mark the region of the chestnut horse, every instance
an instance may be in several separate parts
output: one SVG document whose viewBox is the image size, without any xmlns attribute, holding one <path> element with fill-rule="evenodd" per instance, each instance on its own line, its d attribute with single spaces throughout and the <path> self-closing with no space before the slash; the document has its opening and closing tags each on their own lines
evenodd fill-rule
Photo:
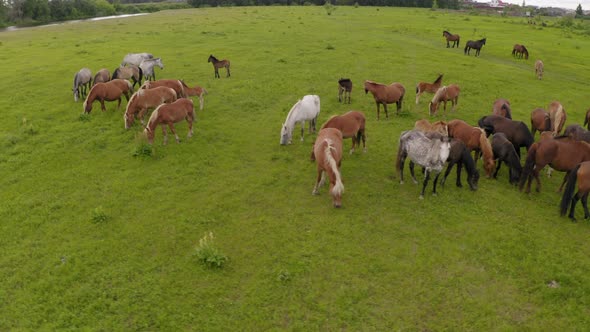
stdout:
<svg viewBox="0 0 590 332">
<path fill-rule="evenodd" d="M 132 96 L 127 105 L 124 116 L 125 124 L 125 129 L 129 129 L 133 123 L 136 115 L 137 114 L 142 124 L 144 124 L 143 119 L 148 109 L 154 109 L 160 105 L 166 103 L 171 103 L 177 100 L 177 94 L 173 89 L 166 87 L 158 87 L 151 89 L 141 89 Z"/>
<path fill-rule="evenodd" d="M 162 86 L 171 88 L 176 91 L 178 98 L 183 98 L 187 97 L 185 93 L 185 89 L 182 82 L 180 80 L 170 79 L 162 79 L 154 81 L 147 81 L 142 85 L 140 89 L 149 89 Z"/>
<path fill-rule="evenodd" d="M 534 142 L 534 139 L 528 127 L 521 121 L 515 121 L 496 115 L 489 115 L 481 118 L 478 122 L 478 126 L 484 129 L 487 135 L 494 134 L 500 132 L 504 133 L 509 141 L 512 143 L 520 160 L 520 148 L 525 147 L 527 151 Z"/>
<path fill-rule="evenodd" d="M 437 92 L 441 85 L 443 74 L 439 74 L 438 78 L 432 83 L 423 82 L 419 82 L 416 87 L 416 105 L 417 103 L 418 105 L 420 96 L 425 92 L 433 93 L 433 94 Z"/>
<path fill-rule="evenodd" d="M 188 123 L 189 131 L 187 135 L 187 139 L 193 136 L 193 123 L 196 118 L 192 99 L 180 98 L 171 104 L 163 104 L 157 107 L 152 114 L 144 131 L 147 136 L 149 143 L 152 144 L 154 139 L 156 128 L 158 124 L 162 124 L 162 130 L 164 138 L 163 144 L 167 144 L 167 137 L 166 124 L 175 136 L 177 143 L 181 143 L 173 124 L 179 122 L 185 119 Z"/>
<path fill-rule="evenodd" d="M 93 81 L 93 85 L 95 85 L 97 83 L 102 83 L 110 81 L 110 72 L 107 70 L 109 69 L 101 68 L 95 75 Z"/>
<path fill-rule="evenodd" d="M 453 43 L 452 48 L 456 47 L 459 48 L 460 36 L 457 34 L 452 34 L 449 32 L 445 30 L 444 32 L 443 30 L 443 35 L 446 39 L 447 44 L 447 48 L 451 47 L 450 46 L 449 42 L 452 41 Z"/>
<path fill-rule="evenodd" d="M 551 131 L 553 132 L 554 136 L 558 136 L 561 132 L 566 120 L 567 116 L 565 110 L 561 104 L 557 101 L 554 101 L 549 104 L 548 111 L 551 121 Z"/>
<path fill-rule="evenodd" d="M 211 62 L 213 65 L 215 73 L 215 78 L 220 78 L 220 76 L 218 70 L 220 68 L 226 68 L 227 73 L 226 77 L 230 77 L 230 61 L 225 59 L 223 60 L 219 60 L 211 54 L 208 59 L 208 62 Z"/>
<path fill-rule="evenodd" d="M 325 181 L 325 176 L 327 173 L 330 183 L 329 190 L 333 199 L 333 206 L 337 208 L 341 207 L 341 198 L 344 188 L 341 178 L 340 169 L 342 154 L 342 143 L 343 137 L 341 131 L 335 128 L 325 128 L 320 130 L 314 144 L 313 151 L 317 167 L 317 176 L 316 183 L 312 192 L 313 195 L 319 195 L 319 187 L 323 185 Z"/>
<path fill-rule="evenodd" d="M 480 154 L 481 153 L 483 157 L 484 167 L 487 177 L 491 177 L 495 167 L 495 160 L 491 144 L 488 140 L 485 132 L 483 129 L 476 127 L 470 125 L 464 121 L 455 119 L 448 122 L 448 126 L 449 136 L 460 140 L 470 149 L 475 151 L 475 156 L 474 160 L 476 164 Z"/>
<path fill-rule="evenodd" d="M 590 130 L 590 107 L 586 112 L 584 120 L 584 125 L 587 126 L 587 129 Z"/>
<path fill-rule="evenodd" d="M 84 113 L 90 113 L 92 109 L 92 104 L 96 99 L 101 103 L 101 107 L 102 111 L 106 111 L 104 101 L 113 101 L 117 100 L 118 104 L 117 108 L 120 109 L 121 100 L 121 96 L 126 95 L 124 96 L 128 97 L 128 90 L 134 91 L 132 89 L 131 83 L 127 81 L 124 81 L 127 86 L 127 91 L 123 91 L 119 86 L 121 85 L 120 82 L 115 80 L 104 83 L 98 83 L 92 87 L 86 99 L 83 104 Z"/>
<path fill-rule="evenodd" d="M 429 113 L 431 116 L 435 115 L 439 107 L 441 101 L 445 104 L 443 108 L 446 113 L 446 107 L 447 101 L 451 101 L 452 105 L 451 111 L 454 111 L 458 103 L 459 93 L 460 95 L 460 90 L 459 86 L 455 84 L 450 85 L 441 87 L 436 93 L 429 104 Z"/>
<path fill-rule="evenodd" d="M 197 96 L 199 97 L 200 109 L 201 110 L 203 110 L 204 104 L 204 95 L 208 94 L 207 90 L 197 85 L 193 88 L 188 87 L 184 81 L 180 80 L 181 83 L 183 87 L 183 95 L 188 98 L 188 97 Z"/>
<path fill-rule="evenodd" d="M 350 155 L 354 152 L 355 146 L 359 146 L 362 138 L 363 147 L 363 151 L 366 152 L 366 144 L 365 125 L 366 119 L 364 113 L 357 111 L 350 111 L 344 114 L 332 116 L 327 122 L 322 125 L 321 129 L 328 128 L 335 128 L 341 130 L 343 138 L 352 138 L 352 147 L 350 151 Z"/>
<path fill-rule="evenodd" d="M 449 136 L 448 127 L 447 122 L 443 121 L 438 121 L 431 123 L 427 119 L 416 120 L 415 124 L 414 129 L 427 133 L 433 133 L 431 132 L 437 133 L 443 136 Z"/>
<path fill-rule="evenodd" d="M 384 110 L 387 118 L 388 118 L 387 104 L 396 103 L 397 107 L 396 113 L 398 114 L 402 107 L 402 103 L 405 93 L 405 89 L 401 83 L 395 82 L 389 85 L 385 85 L 368 80 L 366 80 L 364 84 L 366 94 L 370 91 L 374 97 L 377 108 L 377 115 L 378 121 L 380 116 L 380 105 L 383 105 Z"/>
<path fill-rule="evenodd" d="M 579 164 L 573 169 L 569 173 L 566 186 L 561 200 L 560 211 L 561 216 L 564 216 L 567 211 L 567 207 L 571 205 L 570 210 L 569 217 L 572 221 L 576 221 L 575 216 L 575 207 L 579 199 L 581 199 L 584 212 L 584 219 L 590 218 L 590 213 L 587 206 L 588 196 L 590 189 L 590 160 Z M 576 182 L 578 182 L 577 186 L 578 190 L 574 196 L 574 191 L 576 186 Z"/>
<path fill-rule="evenodd" d="M 535 63 L 535 73 L 538 79 L 541 80 L 543 76 L 544 66 L 543 62 L 541 60 L 537 60 Z"/>
<path fill-rule="evenodd" d="M 344 94 L 344 100 L 345 104 L 348 96 L 348 102 L 350 105 L 351 99 L 351 93 L 353 85 L 351 80 L 348 78 L 341 78 L 338 82 L 338 98 L 339 102 L 342 102 L 343 96 Z"/>
<path fill-rule="evenodd" d="M 529 55 L 528 51 L 524 45 L 516 44 L 513 46 L 512 55 L 517 58 L 521 58 L 528 59 Z"/>
<path fill-rule="evenodd" d="M 547 131 L 551 131 L 551 120 L 548 112 L 541 108 L 537 108 L 531 112 L 531 131 L 533 138 L 537 130 L 541 133 Z"/>
<path fill-rule="evenodd" d="M 492 110 L 492 114 L 499 115 L 505 117 L 509 119 L 512 119 L 510 104 L 508 100 L 500 98 L 501 99 L 498 99 L 494 102 Z"/>
</svg>

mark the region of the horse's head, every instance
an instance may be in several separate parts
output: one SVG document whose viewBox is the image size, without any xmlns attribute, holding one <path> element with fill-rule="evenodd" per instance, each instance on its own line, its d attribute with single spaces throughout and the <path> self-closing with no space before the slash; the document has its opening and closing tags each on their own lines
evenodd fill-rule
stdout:
<svg viewBox="0 0 590 332">
<path fill-rule="evenodd" d="M 144 130 L 144 135 L 147 137 L 149 144 L 153 144 L 154 137 L 154 135 L 155 137 L 153 129 L 152 131 L 147 125 Z"/>
<path fill-rule="evenodd" d="M 129 129 L 133 123 L 134 121 L 134 117 L 133 115 L 126 112 L 124 114 L 125 129 Z"/>
<path fill-rule="evenodd" d="M 162 61 L 161 58 L 157 58 L 156 60 L 156 64 L 158 65 L 160 69 L 164 69 L 164 66 Z"/>
<path fill-rule="evenodd" d="M 77 102 L 79 97 L 79 90 L 77 87 L 74 89 L 72 89 L 75 102 Z"/>
<path fill-rule="evenodd" d="M 292 134 L 292 133 L 289 129 L 286 124 L 283 124 L 281 132 L 281 135 L 280 144 L 283 145 L 291 144 Z"/>
<path fill-rule="evenodd" d="M 208 62 L 213 62 L 215 59 L 216 58 L 212 55 L 210 55 L 208 59 Z"/>
<path fill-rule="evenodd" d="M 438 104 L 438 103 L 429 102 L 429 115 L 432 116 L 435 114 Z"/>
</svg>

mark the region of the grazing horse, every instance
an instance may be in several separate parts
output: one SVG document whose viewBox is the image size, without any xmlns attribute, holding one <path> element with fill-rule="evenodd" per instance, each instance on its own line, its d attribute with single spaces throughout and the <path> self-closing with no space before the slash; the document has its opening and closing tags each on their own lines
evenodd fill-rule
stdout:
<svg viewBox="0 0 590 332">
<path fill-rule="evenodd" d="M 155 134 L 155 130 L 158 124 L 162 124 L 162 130 L 164 138 L 163 144 L 167 144 L 167 137 L 166 124 L 175 136 L 177 143 L 181 143 L 173 124 L 179 122 L 185 119 L 188 123 L 189 131 L 187 135 L 187 139 L 193 136 L 193 123 L 196 119 L 196 117 L 192 100 L 185 98 L 178 98 L 175 102 L 168 104 L 162 104 L 156 108 L 151 115 L 144 132 L 147 136 L 149 143 L 153 144 Z"/>
<path fill-rule="evenodd" d="M 435 94 L 429 104 L 429 113 L 431 116 L 435 115 L 438 109 L 441 101 L 444 104 L 443 108 L 446 113 L 446 107 L 447 101 L 451 101 L 452 105 L 451 111 L 454 111 L 458 103 L 459 93 L 460 95 L 460 90 L 459 86 L 455 84 L 450 85 L 441 87 Z"/>
<path fill-rule="evenodd" d="M 163 70 L 164 68 L 161 58 L 153 58 L 155 59 L 150 59 L 144 60 L 140 63 L 139 68 L 142 68 L 141 69 L 146 80 L 150 80 L 152 81 L 156 80 L 156 74 L 155 76 L 154 66 L 158 66 L 159 68 Z"/>
<path fill-rule="evenodd" d="M 416 120 L 415 124 L 414 129 L 427 133 L 437 133 L 443 136 L 449 136 L 448 127 L 447 122 L 443 121 L 438 121 L 431 123 L 427 119 Z"/>
<path fill-rule="evenodd" d="M 126 97 L 126 98 L 128 102 L 130 98 L 134 91 L 133 87 L 132 86 L 129 81 L 122 79 L 112 79 L 112 80 L 107 83 L 109 83 L 113 84 L 120 88 L 122 91 L 124 96 Z"/>
<path fill-rule="evenodd" d="M 553 132 L 554 136 L 558 136 L 561 132 L 566 120 L 567 116 L 565 110 L 559 101 L 554 101 L 549 104 L 548 111 L 551 121 L 551 131 Z"/>
<path fill-rule="evenodd" d="M 331 118 L 322 125 L 321 129 L 328 128 L 335 128 L 341 131 L 343 138 L 352 138 L 352 147 L 350 151 L 350 155 L 354 152 L 355 146 L 359 146 L 362 139 L 363 147 L 363 151 L 366 152 L 366 144 L 365 125 L 366 119 L 364 113 L 357 111 L 350 111 L 344 114 L 332 116 Z"/>
<path fill-rule="evenodd" d="M 453 43 L 452 48 L 456 47 L 459 48 L 460 36 L 457 34 L 452 34 L 449 32 L 445 30 L 444 32 L 443 30 L 443 35 L 446 39 L 447 47 L 448 49 L 450 46 L 449 42 L 452 41 Z"/>
<path fill-rule="evenodd" d="M 497 165 L 493 177 L 495 180 L 503 161 L 509 166 L 509 184 L 518 184 L 520 176 L 522 172 L 522 167 L 520 163 L 520 160 L 511 142 L 509 141 L 504 133 L 497 133 L 493 135 L 491 144 L 494 156 L 497 160 Z"/>
<path fill-rule="evenodd" d="M 492 110 L 492 114 L 499 115 L 505 117 L 509 119 L 512 119 L 510 104 L 508 100 L 500 98 L 501 99 L 498 99 L 494 102 Z"/>
<path fill-rule="evenodd" d="M 348 78 L 341 78 L 338 82 L 338 98 L 339 102 L 342 102 L 343 96 L 344 94 L 344 100 L 345 104 L 348 96 L 348 102 L 350 105 L 351 99 L 351 93 L 353 85 L 351 80 Z"/>
<path fill-rule="evenodd" d="M 103 68 L 98 71 L 94 77 L 93 81 L 93 85 L 97 84 L 98 83 L 104 83 L 110 81 L 111 77 L 110 78 L 110 73 L 108 70 L 108 69 Z"/>
<path fill-rule="evenodd" d="M 419 82 L 416 87 L 416 105 L 417 103 L 418 105 L 420 96 L 425 92 L 433 93 L 433 94 L 437 92 L 441 85 L 443 74 L 439 74 L 438 78 L 432 83 L 423 82 Z"/>
<path fill-rule="evenodd" d="M 456 187 L 462 187 L 461 178 L 461 170 L 464 165 L 468 175 L 467 177 L 467 181 L 472 191 L 477 190 L 477 186 L 480 175 L 476 168 L 475 163 L 470 153 L 471 150 L 461 141 L 456 139 L 451 139 L 450 144 L 450 151 L 447 160 L 448 165 L 444 175 L 441 181 L 441 186 L 443 186 L 454 165 L 457 164 L 457 170 Z"/>
<path fill-rule="evenodd" d="M 158 87 L 151 89 L 141 89 L 132 96 L 127 105 L 124 116 L 125 124 L 125 129 L 129 129 L 133 123 L 136 115 L 137 114 L 142 124 L 144 124 L 143 119 L 148 109 L 154 109 L 160 105 L 166 103 L 171 103 L 177 100 L 177 94 L 173 89 L 166 87 Z"/>
<path fill-rule="evenodd" d="M 125 66 L 128 64 L 136 66 L 139 66 L 142 61 L 144 60 L 153 59 L 153 55 L 149 53 L 128 53 L 124 58 L 121 64 L 121 66 Z"/>
<path fill-rule="evenodd" d="M 586 112 L 584 120 L 584 125 L 587 126 L 587 129 L 590 130 L 590 107 Z"/>
<path fill-rule="evenodd" d="M 479 56 L 482 46 L 486 44 L 486 37 L 482 39 L 477 41 L 473 41 L 469 40 L 466 44 L 465 48 L 464 49 L 464 54 L 469 55 L 470 55 L 470 51 L 472 48 L 476 50 L 475 56 Z"/>
<path fill-rule="evenodd" d="M 560 204 L 560 213 L 562 217 L 566 214 L 568 206 L 571 205 L 570 210 L 569 217 L 572 221 L 576 221 L 575 216 L 575 207 L 579 199 L 581 199 L 584 212 L 584 219 L 590 218 L 590 213 L 587 206 L 588 196 L 590 189 L 590 160 L 579 164 L 573 169 L 569 173 L 566 186 Z M 576 182 L 578 182 L 577 186 L 578 190 L 574 196 L 574 191 L 576 186 Z"/>
<path fill-rule="evenodd" d="M 579 125 L 575 124 L 572 124 L 567 126 L 564 132 L 564 136 L 568 136 L 573 138 L 575 140 L 584 141 L 590 143 L 590 131 L 588 131 Z"/>
<path fill-rule="evenodd" d="M 304 132 L 305 120 L 309 121 L 309 132 L 316 131 L 316 124 L 318 116 L 320 112 L 320 98 L 316 95 L 305 95 L 303 98 L 296 102 L 289 112 L 282 126 L 280 144 L 282 145 L 291 144 L 292 140 L 292 134 L 295 126 L 299 121 L 301 124 L 301 140 L 303 143 L 304 137 Z"/>
<path fill-rule="evenodd" d="M 479 154 L 481 153 L 483 157 L 484 167 L 487 177 L 491 177 L 495 167 L 495 162 L 492 147 L 488 140 L 485 132 L 483 129 L 476 127 L 470 125 L 464 121 L 455 119 L 448 122 L 448 126 L 449 136 L 460 140 L 470 149 L 475 151 L 475 164 L 479 158 Z"/>
<path fill-rule="evenodd" d="M 141 68 L 137 66 L 133 65 L 129 65 L 128 67 L 120 67 L 116 68 L 113 72 L 112 79 L 117 79 L 117 78 L 121 79 L 132 80 L 134 88 L 137 83 L 141 87 L 143 76 L 143 72 Z"/>
<path fill-rule="evenodd" d="M 411 161 L 410 166 L 410 170 L 413 181 L 417 183 L 414 173 L 414 163 L 419 165 L 425 168 L 425 177 L 423 183 L 420 199 L 424 199 L 424 192 L 430 178 L 430 173 L 433 171 L 437 173 L 433 184 L 433 194 L 436 195 L 436 187 L 439 175 L 450 153 L 450 145 L 448 137 L 444 137 L 437 134 L 429 134 L 414 130 L 402 132 L 399 141 L 399 147 L 397 157 L 396 166 L 397 170 L 400 175 L 400 184 L 404 184 L 403 177 L 403 171 L 405 159 L 410 156 Z"/>
<path fill-rule="evenodd" d="M 559 136 L 552 139 L 543 139 L 533 144 L 529 149 L 519 185 L 521 191 L 526 181 L 527 183 L 525 193 L 530 193 L 531 182 L 534 177 L 537 183 L 536 191 L 540 192 L 541 183 L 539 177 L 540 171 L 548 164 L 554 169 L 558 171 L 569 172 L 575 168 L 580 163 L 586 161 L 590 161 L 590 144 L 582 141 L 578 141 L 566 136 Z M 560 191 L 567 179 L 567 173 L 564 181 L 559 189 Z"/>
<path fill-rule="evenodd" d="M 528 59 L 529 55 L 528 51 L 524 45 L 516 44 L 515 44 L 512 51 L 512 55 L 517 58 L 521 58 Z"/>
<path fill-rule="evenodd" d="M 80 96 L 82 97 L 86 96 L 87 89 L 90 89 L 91 82 L 92 76 L 90 69 L 86 68 L 82 68 L 74 75 L 73 89 L 72 89 L 75 102 L 77 102 Z"/>
<path fill-rule="evenodd" d="M 521 121 L 515 121 L 496 115 L 489 115 L 481 118 L 478 122 L 478 126 L 484 129 L 487 135 L 494 134 L 500 132 L 505 134 L 507 138 L 513 145 L 520 160 L 520 148 L 524 146 L 528 152 L 533 143 L 534 139 L 528 127 Z"/>
<path fill-rule="evenodd" d="M 178 98 L 183 98 L 187 97 L 184 86 L 180 80 L 168 79 L 161 79 L 154 81 L 147 81 L 142 85 L 140 89 L 149 89 L 162 86 L 168 87 L 173 89 L 176 91 Z"/>
<path fill-rule="evenodd" d="M 204 104 L 204 95 L 208 94 L 207 90 L 199 86 L 198 85 L 193 88 L 188 87 L 183 80 L 180 80 L 181 83 L 183 87 L 183 95 L 188 98 L 188 97 L 197 96 L 199 97 L 200 109 L 201 110 L 203 110 Z"/>
<path fill-rule="evenodd" d="M 117 108 L 120 109 L 121 100 L 121 96 L 124 95 L 124 91 L 119 87 L 119 82 L 110 81 L 105 83 L 98 83 L 92 87 L 83 105 L 84 113 L 90 113 L 92 109 L 92 104 L 96 99 L 101 103 L 101 107 L 102 111 L 106 111 L 104 101 L 113 101 L 117 100 L 118 104 Z M 130 82 L 126 81 L 126 84 L 128 84 L 128 89 L 132 89 Z"/>
<path fill-rule="evenodd" d="M 540 60 L 536 60 L 534 67 L 535 69 L 535 73 L 538 79 L 541 80 L 543 76 L 544 66 L 543 62 Z"/>
<path fill-rule="evenodd" d="M 541 133 L 547 131 L 551 131 L 551 120 L 548 112 L 541 108 L 537 108 L 531 112 L 531 130 L 533 138 L 537 130 Z"/>
<path fill-rule="evenodd" d="M 402 107 L 403 98 L 405 94 L 405 90 L 404 86 L 400 83 L 395 82 L 389 85 L 385 85 L 368 80 L 366 80 L 364 84 L 366 94 L 370 91 L 374 97 L 377 108 L 377 115 L 378 121 L 380 116 L 380 105 L 383 105 L 384 110 L 387 118 L 388 118 L 387 104 L 396 103 L 397 107 L 396 113 L 398 114 Z"/>
<path fill-rule="evenodd" d="M 343 137 L 341 131 L 335 128 L 325 128 L 320 130 L 313 147 L 313 154 L 316 158 L 317 172 L 317 176 L 316 183 L 312 192 L 313 195 L 319 195 L 319 187 L 323 185 L 325 181 L 325 176 L 327 173 L 330 183 L 329 190 L 333 199 L 333 206 L 337 208 L 341 207 L 341 198 L 344 188 L 341 178 L 340 169 L 342 154 L 342 143 Z"/>
<path fill-rule="evenodd" d="M 208 59 L 208 62 L 211 62 L 213 65 L 215 73 L 215 78 L 220 78 L 220 76 L 218 70 L 220 68 L 226 68 L 227 73 L 226 77 L 230 77 L 230 61 L 225 59 L 223 60 L 219 60 L 211 54 Z"/>
</svg>

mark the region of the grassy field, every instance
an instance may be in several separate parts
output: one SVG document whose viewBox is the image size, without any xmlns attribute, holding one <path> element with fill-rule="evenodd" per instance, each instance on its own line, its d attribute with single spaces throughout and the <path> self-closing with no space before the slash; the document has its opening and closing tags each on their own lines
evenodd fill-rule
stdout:
<svg viewBox="0 0 590 332">
<path fill-rule="evenodd" d="M 462 89 L 457 111 L 438 118 L 461 119 L 473 124 L 491 111 L 492 101 L 501 97 L 511 100 L 514 118 L 528 123 L 530 111 L 559 99 L 568 113 L 568 124 L 581 122 L 588 106 L 587 95 L 589 38 L 556 28 L 527 25 L 525 19 L 481 16 L 413 9 L 340 7 L 329 16 L 322 7 L 253 7 L 164 11 L 144 16 L 34 28 L 0 33 L 2 55 L 0 158 L 0 330 L 37 330 L 41 329 L 253 331 L 272 330 L 584 330 L 590 325 L 590 223 L 573 223 L 558 215 L 560 173 L 543 179 L 543 191 L 526 195 L 508 184 L 507 169 L 501 169 L 499 180 L 481 179 L 477 193 L 454 186 L 454 171 L 439 195 L 419 200 L 419 187 L 408 181 L 401 186 L 393 168 L 399 134 L 427 115 L 428 94 L 415 106 L 414 85 L 444 73 L 443 84 L 458 83 Z M 126 53 L 146 51 L 162 57 L 166 69 L 157 70 L 157 78 L 180 78 L 208 89 L 204 111 L 198 111 L 194 138 L 186 140 L 187 123 L 176 125 L 183 142 L 164 145 L 159 131 L 150 157 L 137 153 L 142 144 L 140 125 L 125 131 L 122 112 L 111 102 L 103 113 L 97 103 L 89 117 L 82 116 L 82 102 L 74 103 L 71 91 L 73 74 L 82 67 L 115 69 Z M 341 165 L 345 188 L 342 209 L 334 209 L 325 187 L 319 196 L 311 196 L 316 166 L 308 160 L 315 134 L 288 146 L 279 146 L 280 127 L 292 105 L 306 93 L 321 96 L 320 122 L 353 108 L 367 114 L 368 153 L 346 154 Z M 363 80 L 404 83 L 407 93 L 401 114 L 377 121 L 374 99 L 361 90 Z M 215 247 L 230 259 L 220 269 L 205 267 L 195 254 L 201 238 L 210 231 L 215 235 Z M 446 49 L 442 29 L 461 34 L 462 40 L 488 38 L 479 58 L 464 56 L 462 49 Z M 215 79 L 208 55 L 232 60 L 232 78 Z M 349 76 L 354 82 L 351 105 L 338 104 L 336 81 Z M 511 58 L 512 44 L 524 43 L 532 55 L 528 61 Z M 545 80 L 536 80 L 532 65 L 538 57 L 545 62 Z"/>
</svg>

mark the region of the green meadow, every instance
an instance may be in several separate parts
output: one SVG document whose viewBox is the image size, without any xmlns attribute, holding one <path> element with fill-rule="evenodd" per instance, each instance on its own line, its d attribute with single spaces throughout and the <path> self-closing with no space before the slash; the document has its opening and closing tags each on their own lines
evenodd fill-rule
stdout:
<svg viewBox="0 0 590 332">
<path fill-rule="evenodd" d="M 478 118 L 488 114 L 496 97 L 510 100 L 514 118 L 529 124 L 530 111 L 558 99 L 568 112 L 567 124 L 582 123 L 588 105 L 588 36 L 556 27 L 556 21 L 546 20 L 547 26 L 527 24 L 527 19 L 419 9 L 339 7 L 329 16 L 322 6 L 215 8 L 165 11 L 137 17 L 70 23 L 0 33 L 0 92 L 0 330 L 196 330 L 200 331 L 325 330 L 375 331 L 414 330 L 584 330 L 590 326 L 590 225 L 578 204 L 578 224 L 558 215 L 561 172 L 549 178 L 543 172 L 541 193 L 524 194 L 509 184 L 505 165 L 495 181 L 482 175 L 477 192 L 455 187 L 455 171 L 436 197 L 429 187 L 424 200 L 418 200 L 420 187 L 407 180 L 402 186 L 394 168 L 399 134 L 427 115 L 428 93 L 415 105 L 415 85 L 444 73 L 443 84 L 460 84 L 461 94 L 456 112 L 439 113 L 438 119 L 462 119 L 476 126 Z M 156 68 L 157 78 L 175 78 L 207 88 L 204 111 L 198 110 L 194 137 L 186 139 L 187 122 L 176 124 L 182 143 L 163 145 L 159 129 L 153 147 L 146 147 L 139 123 L 125 131 L 122 108 L 108 102 L 104 113 L 97 102 L 89 116 L 82 115 L 82 102 L 75 103 L 71 91 L 74 74 L 82 67 L 115 69 L 128 52 L 149 52 L 163 59 L 165 69 Z M 367 115 L 367 153 L 344 154 L 341 170 L 345 188 L 341 209 L 333 209 L 326 185 L 319 196 L 311 196 L 316 174 L 309 156 L 315 135 L 306 133 L 302 143 L 296 128 L 292 145 L 279 146 L 280 128 L 291 106 L 306 93 L 321 96 L 320 125 L 332 115 L 355 109 Z M 364 79 L 385 83 L 401 82 L 407 90 L 400 115 L 391 104 L 388 119 L 377 120 L 374 98 L 363 91 Z M 231 60 L 232 77 L 215 79 L 208 55 Z M 337 79 L 349 76 L 354 84 L 350 106 L 337 101 Z M 488 38 L 479 58 L 462 54 L 466 40 Z M 208 233 L 214 234 L 209 263 L 204 265 L 200 241 Z M 461 34 L 461 49 L 447 48 L 441 31 Z M 514 43 L 527 45 L 530 60 L 515 60 L 510 54 Z M 536 58 L 545 61 L 544 80 L 536 80 L 533 67 Z"/>
</svg>

